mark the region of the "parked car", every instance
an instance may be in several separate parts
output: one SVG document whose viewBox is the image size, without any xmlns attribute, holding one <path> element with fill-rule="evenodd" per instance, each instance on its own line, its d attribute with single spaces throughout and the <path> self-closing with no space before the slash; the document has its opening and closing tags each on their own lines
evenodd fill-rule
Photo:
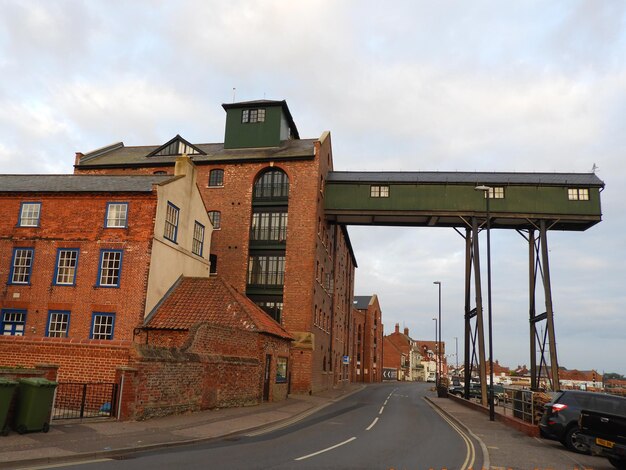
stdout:
<svg viewBox="0 0 626 470">
<path fill-rule="evenodd" d="M 469 398 L 480 398 L 481 394 L 481 388 L 480 384 L 472 383 L 471 382 L 469 392 Z M 465 392 L 464 386 L 454 386 L 449 389 L 449 393 L 456 396 L 463 397 Z"/>
<path fill-rule="evenodd" d="M 539 424 L 541 435 L 547 438 L 558 440 L 567 448 L 577 453 L 589 453 L 590 449 L 585 443 L 576 440 L 578 429 L 578 420 L 582 409 L 601 412 L 614 413 L 618 410 L 624 410 L 619 414 L 626 414 L 626 398 L 601 393 L 570 390 L 556 392 L 552 401 L 546 404 L 544 413 Z"/>
<path fill-rule="evenodd" d="M 594 455 L 599 455 L 607 458 L 614 467 L 620 470 L 626 470 L 626 415 L 618 415 L 587 410 L 582 410 L 580 415 L 579 424 L 579 430 L 577 436 L 577 441 L 586 444 Z"/>
</svg>

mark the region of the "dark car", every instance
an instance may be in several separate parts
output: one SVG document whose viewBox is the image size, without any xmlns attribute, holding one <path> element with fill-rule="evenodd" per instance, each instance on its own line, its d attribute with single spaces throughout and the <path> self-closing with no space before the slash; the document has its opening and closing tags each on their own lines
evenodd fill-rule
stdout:
<svg viewBox="0 0 626 470">
<path fill-rule="evenodd" d="M 589 447 L 585 444 L 576 440 L 576 435 L 578 431 L 578 422 L 581 410 L 588 410 L 613 413 L 620 409 L 622 414 L 626 414 L 626 398 L 600 393 L 569 390 L 557 392 L 550 403 L 546 403 L 544 413 L 539 424 L 541 435 L 548 438 L 558 440 L 570 450 L 581 453 L 589 453 Z"/>
</svg>

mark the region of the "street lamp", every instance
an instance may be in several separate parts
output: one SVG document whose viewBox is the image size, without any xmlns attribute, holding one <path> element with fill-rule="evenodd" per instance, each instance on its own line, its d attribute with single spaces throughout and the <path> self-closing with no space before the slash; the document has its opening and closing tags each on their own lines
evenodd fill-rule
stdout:
<svg viewBox="0 0 626 470">
<path fill-rule="evenodd" d="M 435 356 L 436 374 L 436 378 L 435 382 L 437 387 L 439 379 L 438 357 L 437 334 L 437 318 L 436 318 L 431 319 L 435 322 Z"/>
<path fill-rule="evenodd" d="M 490 421 L 495 421 L 495 412 L 493 396 L 493 352 L 492 329 L 492 306 L 491 283 L 491 264 L 490 241 L 490 230 L 491 226 L 490 219 L 490 199 L 493 193 L 493 188 L 485 185 L 480 185 L 475 187 L 475 190 L 483 192 L 486 200 L 486 212 L 487 234 L 487 267 L 488 311 L 488 329 L 489 351 L 489 380 L 490 378 L 488 395 L 489 403 L 489 417 Z"/>
<path fill-rule="evenodd" d="M 438 285 L 438 329 L 439 327 L 438 334 L 438 351 L 439 367 L 438 372 L 439 380 L 441 380 L 441 376 L 443 371 L 442 362 L 442 356 L 441 358 L 442 349 L 441 338 L 442 340 L 441 331 L 442 328 L 441 323 L 441 281 L 434 281 L 433 284 Z M 438 380 L 437 385 L 438 386 L 440 385 Z"/>
</svg>

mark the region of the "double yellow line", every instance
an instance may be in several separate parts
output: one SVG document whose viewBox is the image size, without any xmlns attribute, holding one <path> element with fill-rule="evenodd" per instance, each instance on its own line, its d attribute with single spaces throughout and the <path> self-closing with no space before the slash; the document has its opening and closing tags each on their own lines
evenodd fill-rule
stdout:
<svg viewBox="0 0 626 470">
<path fill-rule="evenodd" d="M 460 470 L 472 469 L 474 465 L 475 461 L 476 452 L 473 444 L 471 440 L 463 430 L 453 421 L 441 411 L 432 403 L 429 400 L 425 399 L 432 409 L 440 415 L 461 437 L 465 443 L 466 447 L 466 456 L 465 460 L 460 468 Z"/>
</svg>

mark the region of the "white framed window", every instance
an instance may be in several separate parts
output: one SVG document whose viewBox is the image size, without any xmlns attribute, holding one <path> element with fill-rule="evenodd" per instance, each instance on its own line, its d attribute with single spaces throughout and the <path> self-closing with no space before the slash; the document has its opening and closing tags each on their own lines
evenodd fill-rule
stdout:
<svg viewBox="0 0 626 470">
<path fill-rule="evenodd" d="M 54 281 L 54 285 L 74 285 L 75 283 L 76 273 L 79 251 L 78 249 L 58 249 L 57 258 Z"/>
<path fill-rule="evenodd" d="M 587 188 L 568 188 L 568 199 L 571 200 L 589 200 L 589 189 Z"/>
<path fill-rule="evenodd" d="M 375 198 L 384 198 L 389 197 L 389 186 L 387 185 L 371 185 L 370 188 L 370 197 Z"/>
<path fill-rule="evenodd" d="M 214 230 L 219 230 L 221 227 L 221 212 L 219 211 L 208 211 L 208 215 L 210 220 L 211 220 L 213 227 Z"/>
<path fill-rule="evenodd" d="M 168 202 L 167 205 L 164 233 L 164 237 L 169 240 L 175 243 L 177 242 L 177 237 L 179 218 L 179 208 L 170 202 Z"/>
<path fill-rule="evenodd" d="M 29 284 L 30 282 L 34 252 L 34 248 L 15 248 L 13 252 L 13 257 L 11 267 L 10 280 L 10 284 Z"/>
<path fill-rule="evenodd" d="M 23 227 L 38 227 L 40 218 L 41 208 L 41 202 L 23 202 L 21 205 L 19 221 L 18 222 L 18 226 Z"/>
<path fill-rule="evenodd" d="M 106 250 L 101 250 L 98 280 L 98 286 L 103 287 L 119 287 L 120 283 L 122 259 L 122 250 Z"/>
<path fill-rule="evenodd" d="M 107 211 L 106 222 L 105 226 L 108 228 L 126 228 L 127 226 L 128 203 L 115 202 L 107 203 Z"/>
<path fill-rule="evenodd" d="M 70 312 L 66 311 L 50 311 L 49 313 L 46 336 L 49 337 L 67 337 L 68 332 L 69 328 L 69 324 Z"/>
<path fill-rule="evenodd" d="M 26 310 L 18 310 L 8 309 L 1 311 L 0 322 L 0 334 L 6 336 L 23 336 L 25 329 Z"/>
<path fill-rule="evenodd" d="M 92 319 L 92 325 L 90 337 L 91 339 L 110 340 L 114 339 L 113 338 L 115 317 L 115 313 L 108 313 L 94 312 Z"/>
<path fill-rule="evenodd" d="M 242 110 L 242 123 L 248 123 L 265 122 L 265 109 L 261 108 L 259 109 L 246 109 Z"/>
<path fill-rule="evenodd" d="M 201 224 L 199 222 L 195 221 L 193 237 L 192 244 L 192 253 L 202 257 L 203 251 L 204 239 L 205 227 Z"/>
<path fill-rule="evenodd" d="M 505 195 L 504 187 L 489 187 L 489 189 L 484 191 L 484 198 L 490 197 L 488 198 L 492 199 L 504 199 Z"/>
</svg>

